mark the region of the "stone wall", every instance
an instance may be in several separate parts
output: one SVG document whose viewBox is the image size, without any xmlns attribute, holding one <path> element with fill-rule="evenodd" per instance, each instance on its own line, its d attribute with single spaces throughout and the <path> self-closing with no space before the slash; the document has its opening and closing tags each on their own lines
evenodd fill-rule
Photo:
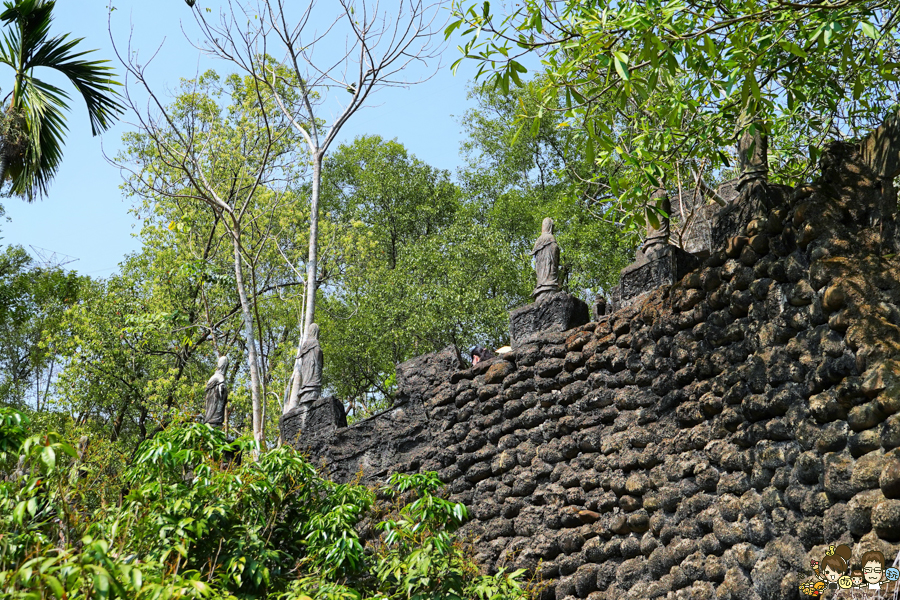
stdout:
<svg viewBox="0 0 900 600">
<path fill-rule="evenodd" d="M 741 197 L 715 231 L 720 240 L 707 261 L 672 287 L 657 289 L 640 303 L 569 331 L 538 336 L 512 352 L 469 369 L 429 368 L 394 409 L 351 427 L 295 439 L 343 480 L 361 472 L 364 481 L 380 480 L 393 471 L 436 470 L 447 484 L 451 498 L 469 505 L 473 519 L 463 527 L 487 569 L 527 567 L 543 584 L 542 597 L 606 599 L 633 598 L 796 598 L 811 558 L 821 561 L 828 544 L 847 543 L 854 549 L 854 563 L 865 550 L 881 549 L 890 561 L 900 548 L 900 270 L 894 220 L 897 201 L 892 186 L 869 168 L 855 145 L 835 144 L 824 153 L 822 175 L 814 184 L 795 189 L 763 186 Z"/>
</svg>

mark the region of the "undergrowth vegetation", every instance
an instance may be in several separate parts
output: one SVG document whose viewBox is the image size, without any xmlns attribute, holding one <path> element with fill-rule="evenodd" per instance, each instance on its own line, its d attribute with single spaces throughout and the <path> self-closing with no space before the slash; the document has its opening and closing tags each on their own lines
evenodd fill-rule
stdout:
<svg viewBox="0 0 900 600">
<path fill-rule="evenodd" d="M 55 433 L 31 434 L 26 415 L 0 408 L 0 596 L 5 598 L 56 599 L 270 598 L 282 600 L 390 598 L 507 599 L 526 598 L 519 572 L 481 575 L 454 532 L 468 516 L 465 507 L 440 497 L 441 483 L 434 474 L 395 475 L 383 490 L 352 484 L 337 484 L 320 477 L 305 458 L 287 445 L 264 454 L 257 463 L 248 459 L 254 442 L 245 437 L 229 443 L 221 431 L 199 424 L 171 427 L 143 443 L 120 471 L 105 458 L 93 459 L 85 439 L 75 446 Z M 368 541 L 360 540 L 359 529 L 371 530 Z"/>
</svg>

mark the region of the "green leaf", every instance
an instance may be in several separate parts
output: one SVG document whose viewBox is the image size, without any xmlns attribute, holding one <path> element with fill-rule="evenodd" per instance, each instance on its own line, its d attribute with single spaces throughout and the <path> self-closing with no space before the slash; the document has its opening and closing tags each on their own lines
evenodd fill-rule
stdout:
<svg viewBox="0 0 900 600">
<path fill-rule="evenodd" d="M 41 459 L 49 471 L 54 469 L 56 464 L 56 454 L 52 446 L 46 446 L 41 450 L 40 457 Z"/>
<path fill-rule="evenodd" d="M 877 29 L 869 22 L 864 21 L 860 23 L 860 27 L 864 34 L 875 41 L 878 37 Z"/>
<path fill-rule="evenodd" d="M 715 44 L 709 35 L 704 35 L 704 47 L 709 57 L 713 59 L 717 57 L 718 53 L 717 49 Z"/>
<path fill-rule="evenodd" d="M 626 81 L 630 81 L 630 74 L 628 68 L 629 57 L 625 54 L 619 51 L 613 52 L 614 65 L 617 72 L 622 79 Z"/>
<path fill-rule="evenodd" d="M 444 31 L 445 39 L 446 41 L 451 35 L 451 34 L 463 24 L 463 20 L 459 19 L 451 23 Z"/>
<path fill-rule="evenodd" d="M 800 58 L 806 59 L 808 56 L 807 52 L 802 49 L 799 45 L 791 41 L 787 40 L 779 40 L 779 46 L 788 52 Z"/>
<path fill-rule="evenodd" d="M 523 83 L 519 77 L 517 66 L 522 66 L 514 61 L 510 61 L 508 72 L 514 83 L 519 87 L 523 87 Z"/>
<path fill-rule="evenodd" d="M 141 571 L 136 568 L 131 571 L 130 576 L 134 589 L 138 591 L 142 590 L 143 584 L 143 577 Z"/>
<path fill-rule="evenodd" d="M 833 38 L 835 31 L 834 22 L 829 22 L 823 29 L 823 37 L 824 43 L 826 47 L 830 45 L 830 43 Z"/>
<path fill-rule="evenodd" d="M 77 458 L 77 452 L 74 447 L 67 443 L 63 442 L 59 442 L 57 445 L 58 448 L 73 458 Z"/>
<path fill-rule="evenodd" d="M 60 581 L 55 577 L 51 575 L 46 575 L 43 580 L 51 589 L 55 597 L 61 600 L 65 597 L 65 593 L 62 585 Z"/>
</svg>

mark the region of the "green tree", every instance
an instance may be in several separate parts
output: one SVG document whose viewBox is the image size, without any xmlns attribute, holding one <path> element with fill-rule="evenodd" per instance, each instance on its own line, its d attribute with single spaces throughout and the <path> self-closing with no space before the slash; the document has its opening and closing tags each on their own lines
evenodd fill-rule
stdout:
<svg viewBox="0 0 900 600">
<path fill-rule="evenodd" d="M 172 216 L 171 228 L 191 228 L 201 219 L 212 227 L 203 229 L 210 236 L 204 246 L 208 253 L 211 243 L 220 241 L 216 229 L 225 233 L 232 250 L 233 283 L 238 297 L 242 322 L 242 342 L 249 375 L 254 435 L 261 446 L 265 446 L 266 398 L 264 366 L 261 362 L 259 340 L 262 325 L 256 299 L 258 290 L 267 285 L 258 269 L 264 247 L 272 241 L 273 230 L 286 213 L 294 214 L 288 206 L 295 201 L 288 186 L 298 178 L 305 160 L 297 133 L 277 107 L 277 101 L 267 88 L 251 77 L 233 75 L 222 80 L 211 70 L 195 80 L 183 80 L 180 92 L 173 103 L 165 105 L 147 83 L 144 71 L 131 63 L 127 68 L 149 94 L 155 108 L 164 118 L 158 119 L 136 104 L 130 93 L 126 93 L 126 102 L 138 117 L 141 131 L 126 135 L 126 150 L 119 158 L 128 175 L 128 192 L 138 198 L 168 206 L 163 212 Z M 203 270 L 206 255 L 188 259 Z M 282 86 L 279 97 L 292 97 L 293 91 Z"/>
<path fill-rule="evenodd" d="M 36 77 L 35 69 L 48 68 L 64 74 L 77 90 L 86 104 L 93 134 L 97 135 L 111 127 L 122 108 L 118 101 L 113 70 L 102 60 L 85 60 L 85 56 L 93 51 L 81 51 L 78 46 L 82 39 L 70 39 L 68 34 L 49 37 L 55 0 L 7 0 L 0 18 L 6 27 L 0 47 L 0 62 L 14 69 L 14 84 L 5 113 L 0 120 L 0 186 L 11 177 L 10 193 L 21 196 L 30 201 L 47 193 L 48 187 L 61 162 L 63 141 L 66 128 L 64 112 L 68 107 L 68 94 L 63 90 Z"/>
<path fill-rule="evenodd" d="M 78 600 L 96 598 L 149 600 L 155 598 L 278 598 L 282 600 L 306 600 L 312 598 L 433 598 L 451 600 L 517 600 L 527 597 L 518 580 L 522 572 L 482 575 L 464 552 L 454 532 L 469 516 L 465 506 L 445 500 L 436 474 L 397 475 L 377 494 L 397 508 L 391 515 L 374 506 L 375 491 L 356 484 L 336 484 L 319 476 L 305 458 L 287 445 L 267 453 L 257 462 L 232 460 L 237 453 L 249 453 L 255 444 L 248 436 L 228 444 L 223 432 L 201 424 L 173 427 L 143 444 L 129 463 L 116 470 L 88 445 L 73 445 L 52 430 L 35 434 L 25 416 L 0 408 L 0 518 L 0 594 L 9 599 L 49 598 Z M 376 535 L 362 540 L 357 528 L 367 519 Z M 16 461 L 9 459 L 22 456 L 21 472 L 6 478 Z"/>
<path fill-rule="evenodd" d="M 132 449 L 154 429 L 197 411 L 197 397 L 202 395 L 203 362 L 195 355 L 195 350 L 178 331 L 187 321 L 177 311 L 177 298 L 186 294 L 181 281 L 159 282 L 158 288 L 152 270 L 141 277 L 133 273 L 132 266 L 140 261 L 139 257 L 127 260 L 121 273 L 104 280 L 95 280 L 85 287 L 81 300 L 65 314 L 63 325 L 52 343 L 65 367 L 59 375 L 52 407 L 72 416 L 76 426 L 90 432 L 92 436 L 121 442 L 123 447 Z"/>
<path fill-rule="evenodd" d="M 319 223 L 324 159 L 343 127 L 371 98 L 380 89 L 416 83 L 405 78 L 402 72 L 411 64 L 432 59 L 431 37 L 436 33 L 432 26 L 438 7 L 417 1 L 395 4 L 396 10 L 385 12 L 377 2 L 339 2 L 326 20 L 332 23 L 323 31 L 314 29 L 317 2 L 310 2 L 296 13 L 288 13 L 282 0 L 263 0 L 259 3 L 234 2 L 229 14 L 211 20 L 198 8 L 195 14 L 203 32 L 207 48 L 213 54 L 230 62 L 270 90 L 283 114 L 303 140 L 311 162 L 312 174 L 308 195 L 309 203 L 308 256 L 306 260 L 306 292 L 302 343 L 316 316 L 317 291 L 321 282 L 319 263 L 320 239 Z M 311 50 L 344 35 L 344 52 L 321 60 Z M 337 114 L 329 124 L 322 120 L 322 103 L 326 98 Z M 275 47 L 285 56 L 283 65 L 273 62 L 268 56 Z M 299 356 L 293 371 L 294 382 L 299 381 Z M 293 405 L 297 389 L 295 385 L 289 405 Z M 283 94 L 286 87 L 292 90 L 293 97 Z M 244 19 L 245 14 L 254 14 L 255 19 Z"/>
<path fill-rule="evenodd" d="M 514 253 L 525 256 L 530 252 L 544 217 L 552 217 L 556 223 L 557 237 L 562 248 L 561 265 L 564 285 L 573 293 L 587 299 L 597 292 L 610 290 L 618 281 L 619 272 L 632 258 L 633 241 L 604 216 L 611 203 L 610 182 L 621 175 L 622 163 L 599 167 L 583 152 L 579 132 L 559 111 L 549 112 L 536 128 L 523 128 L 518 117 L 522 110 L 536 110 L 542 100 L 540 79 L 506 93 L 479 86 L 469 93 L 477 105 L 463 116 L 462 124 L 467 137 L 461 149 L 467 165 L 460 172 L 461 189 L 470 202 L 482 207 L 481 221 L 505 237 Z M 532 283 L 533 274 L 529 273 L 524 278 Z"/>
<path fill-rule="evenodd" d="M 530 252 L 544 216 L 554 216 L 562 225 L 569 289 L 581 295 L 609 287 L 615 280 L 626 250 L 614 225 L 583 215 L 564 193 L 571 184 L 552 146 L 566 143 L 565 134 L 547 125 L 547 136 L 535 139 L 525 134 L 510 148 L 517 125 L 503 98 L 493 93 L 480 97 L 481 105 L 463 120 L 469 137 L 465 151 L 469 164 L 460 174 L 461 185 L 453 184 L 449 173 L 420 162 L 399 143 L 368 135 L 342 146 L 326 161 L 323 173 L 323 211 L 335 233 L 331 248 L 323 257 L 324 272 L 330 275 L 322 290 L 319 311 L 326 362 L 326 384 L 359 418 L 385 406 L 395 395 L 394 369 L 398 362 L 454 344 L 461 350 L 478 343 L 496 347 L 508 344 L 508 311 L 529 302 L 534 280 Z"/>
<path fill-rule="evenodd" d="M 465 202 L 447 172 L 432 167 L 410 155 L 400 143 L 365 135 L 341 147 L 326 161 L 323 173 L 323 210 L 335 233 L 333 243 L 323 255 L 323 272 L 331 274 L 327 285 L 323 285 L 319 313 L 326 363 L 326 383 L 358 418 L 389 404 L 395 391 L 394 368 L 397 363 L 455 342 L 460 347 L 476 342 L 502 344 L 507 336 L 507 311 L 527 298 L 527 261 L 509 253 L 507 240 L 478 220 L 478 207 Z"/>
<path fill-rule="evenodd" d="M 76 303 L 87 279 L 59 268 L 39 267 L 33 264 L 31 257 L 19 246 L 8 246 L 0 254 L 0 402 L 21 407 L 28 404 L 35 410 L 45 409 L 48 404 L 52 380 L 60 365 L 56 351 L 47 340 L 61 330 L 65 310 Z"/>
<path fill-rule="evenodd" d="M 446 30 L 447 35 L 461 27 L 466 40 L 462 48 L 465 57 L 479 62 L 479 75 L 506 93 L 512 85 L 522 85 L 528 57 L 541 58 L 543 100 L 536 109 L 518 111 L 536 132 L 541 120 L 558 111 L 580 128 L 583 151 L 601 166 L 625 161 L 630 170 L 612 181 L 612 191 L 627 212 L 638 212 L 677 159 L 692 159 L 712 174 L 731 165 L 735 139 L 751 125 L 769 132 L 772 178 L 791 182 L 816 162 L 821 143 L 826 137 L 858 135 L 882 119 L 886 110 L 897 102 L 898 78 L 894 70 L 900 57 L 896 11 L 891 4 L 869 0 L 829 3 L 740 2 L 733 0 L 712 4 L 692 1 L 664 4 L 642 1 L 560 0 L 522 4 L 453 2 L 454 19 Z"/>
</svg>

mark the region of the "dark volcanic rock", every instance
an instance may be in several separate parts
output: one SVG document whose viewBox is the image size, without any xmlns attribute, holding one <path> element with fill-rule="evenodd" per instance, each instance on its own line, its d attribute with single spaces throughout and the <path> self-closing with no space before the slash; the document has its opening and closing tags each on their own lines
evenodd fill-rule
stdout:
<svg viewBox="0 0 900 600">
<path fill-rule="evenodd" d="M 530 336 L 544 332 L 563 332 L 588 322 L 589 316 L 587 304 L 574 296 L 564 292 L 559 292 L 540 303 L 534 303 L 516 309 L 510 312 L 510 337 L 511 345 L 515 348 L 523 344 Z"/>
<path fill-rule="evenodd" d="M 641 253 L 637 261 L 622 270 L 619 285 L 612 291 L 612 306 L 618 309 L 631 305 L 640 296 L 663 286 L 671 286 L 700 264 L 697 258 L 675 246 L 667 245 L 653 251 L 649 257 Z M 702 296 L 702 292 L 695 290 L 690 294 L 692 300 L 688 300 L 680 306 L 684 310 L 689 310 Z"/>
<path fill-rule="evenodd" d="M 347 420 L 343 405 L 339 400 L 333 397 L 321 397 L 307 406 L 299 406 L 280 417 L 280 430 L 284 441 L 292 445 L 301 444 L 303 438 L 319 437 L 330 434 L 337 428 L 347 427 Z"/>
<path fill-rule="evenodd" d="M 460 369 L 462 365 L 458 349 L 451 345 L 438 352 L 420 356 L 409 360 L 396 366 L 396 376 L 399 396 L 422 401 L 426 399 L 434 388 L 444 381 L 449 380 L 450 374 Z"/>
</svg>

